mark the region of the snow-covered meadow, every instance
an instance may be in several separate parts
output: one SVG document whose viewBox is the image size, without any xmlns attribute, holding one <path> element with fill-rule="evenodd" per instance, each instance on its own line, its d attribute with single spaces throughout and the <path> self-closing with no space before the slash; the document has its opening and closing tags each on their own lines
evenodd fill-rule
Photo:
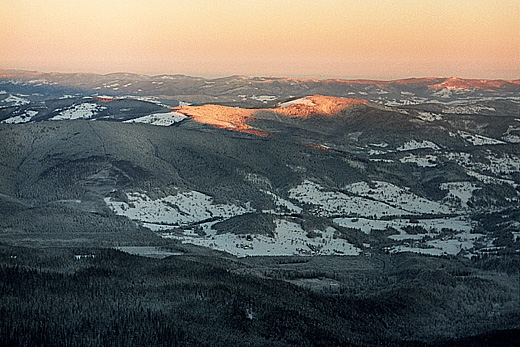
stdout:
<svg viewBox="0 0 520 347">
<path fill-rule="evenodd" d="M 183 226 L 215 218 L 220 219 L 225 219 L 255 211 L 249 207 L 244 207 L 231 204 L 215 204 L 211 197 L 202 193 L 195 191 L 187 191 L 154 200 L 144 193 L 126 193 L 127 202 L 115 201 L 110 198 L 105 198 L 105 202 L 116 214 L 125 216 L 133 220 L 144 222 L 151 226 L 156 225 L 160 230 L 160 226 Z"/>
<path fill-rule="evenodd" d="M 105 202 L 116 214 L 125 216 L 133 220 L 141 222 L 144 226 L 161 233 L 165 237 L 181 240 L 183 242 L 208 247 L 212 249 L 223 251 L 239 256 L 255 256 L 314 255 L 325 255 L 329 254 L 346 255 L 357 255 L 362 251 L 342 239 L 335 238 L 335 229 L 330 227 L 325 230 L 315 230 L 316 237 L 310 239 L 300 225 L 287 220 L 282 217 L 276 219 L 276 228 L 273 237 L 251 233 L 247 236 L 227 233 L 219 235 L 212 227 L 216 222 L 255 211 L 249 207 L 243 207 L 230 204 L 215 204 L 210 196 L 194 191 L 188 191 L 154 200 L 143 193 L 126 193 L 127 202 L 116 201 L 106 197 Z M 277 203 L 293 211 L 302 211 L 290 202 L 282 199 L 270 193 Z M 276 210 L 266 212 L 277 214 Z"/>
<path fill-rule="evenodd" d="M 81 103 L 83 104 L 78 104 L 62 110 L 57 110 L 60 112 L 56 115 L 48 120 L 54 121 L 63 120 L 88 119 L 94 117 L 97 113 L 106 109 L 106 107 L 99 105 L 95 103 Z"/>
<path fill-rule="evenodd" d="M 408 142 L 397 148 L 397 151 L 410 151 L 418 149 L 429 149 L 438 150 L 440 149 L 438 145 L 430 141 L 424 140 L 420 141 L 412 140 Z"/>
<path fill-rule="evenodd" d="M 329 217 L 341 215 L 360 216 L 374 216 L 378 218 L 385 216 L 400 216 L 408 213 L 401 209 L 393 207 L 385 203 L 355 196 L 351 196 L 341 192 L 328 191 L 316 183 L 306 180 L 289 191 L 289 197 L 303 204 L 313 205 L 314 207 L 312 211 L 317 215 L 325 217 Z"/>
<path fill-rule="evenodd" d="M 359 182 L 348 185 L 345 189 L 349 192 L 356 195 L 368 198 L 374 201 L 384 202 L 384 203 L 397 208 L 397 207 L 411 214 L 450 214 L 452 211 L 449 207 L 433 201 L 420 197 L 415 194 L 411 193 L 409 189 L 396 186 L 387 182 L 377 181 L 371 181 L 372 187 L 366 182 Z"/>
<path fill-rule="evenodd" d="M 24 113 L 25 114 L 15 116 L 4 120 L 3 119 L 2 123 L 9 124 L 18 124 L 30 122 L 34 116 L 35 117 L 38 113 L 38 111 L 33 110 L 29 110 Z"/>
<path fill-rule="evenodd" d="M 390 230 L 395 232 L 388 237 L 399 244 L 388 248 L 389 252 L 413 252 L 432 255 L 457 254 L 461 251 L 471 251 L 475 241 L 484 235 L 472 233 L 476 226 L 465 216 L 474 191 L 481 189 L 477 184 L 468 181 L 443 183 L 438 187 L 446 192 L 444 201 L 433 201 L 417 195 L 408 188 L 382 181 L 356 182 L 337 190 L 326 188 L 315 182 L 305 180 L 289 191 L 286 199 L 267 189 L 261 189 L 274 203 L 274 209 L 261 211 L 261 213 L 273 215 L 276 225 L 273 235 L 258 235 L 252 230 L 243 234 L 222 233 L 213 228 L 214 224 L 238 216 L 254 212 L 259 213 L 247 203 L 216 204 L 211 196 L 195 191 L 179 191 L 175 194 L 160 198 L 153 199 L 143 192 L 126 193 L 124 202 L 105 197 L 105 202 L 116 214 L 125 216 L 160 234 L 164 237 L 229 253 L 240 257 L 247 256 L 333 255 L 358 255 L 364 251 L 339 237 L 339 228 L 346 228 L 340 232 L 353 232 L 358 231 L 376 236 L 378 232 Z M 304 212 L 331 219 L 330 225 L 323 230 L 305 231 L 291 215 Z M 248 177 L 259 184 L 260 177 Z M 371 248 L 367 243 L 363 248 Z M 268 181 L 262 182 L 268 187 Z"/>
<path fill-rule="evenodd" d="M 446 183 L 442 183 L 440 186 L 440 189 L 449 191 L 445 199 L 447 204 L 455 205 L 464 209 L 468 209 L 468 203 L 473 196 L 473 192 L 481 188 L 470 182 L 450 182 Z"/>
<path fill-rule="evenodd" d="M 363 251 L 342 239 L 334 238 L 335 229 L 330 227 L 323 231 L 316 230 L 315 232 L 322 235 L 314 238 L 306 237 L 307 233 L 303 230 L 299 224 L 283 219 L 276 219 L 275 238 L 262 235 L 250 235 L 218 234 L 211 229 L 207 229 L 206 236 L 202 237 L 198 236 L 195 232 L 189 232 L 181 234 L 171 233 L 167 233 L 163 234 L 164 237 L 176 239 L 186 243 L 194 244 L 229 253 L 238 257 L 253 256 L 286 256 L 299 255 L 303 256 L 314 255 L 358 255 Z"/>
<path fill-rule="evenodd" d="M 159 126 L 169 126 L 179 122 L 187 118 L 188 117 L 184 115 L 176 112 L 171 112 L 167 113 L 157 113 L 145 116 L 124 121 L 124 123 L 144 123 Z"/>
<path fill-rule="evenodd" d="M 409 154 L 398 160 L 402 163 L 415 163 L 417 166 L 422 167 L 433 167 L 437 166 L 436 161 L 437 160 L 437 156 L 432 155 L 418 156 L 413 154 Z"/>
</svg>

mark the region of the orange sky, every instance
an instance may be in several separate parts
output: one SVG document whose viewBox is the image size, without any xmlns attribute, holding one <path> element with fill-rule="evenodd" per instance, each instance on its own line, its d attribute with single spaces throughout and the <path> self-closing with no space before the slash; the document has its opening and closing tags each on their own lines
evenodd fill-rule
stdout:
<svg viewBox="0 0 520 347">
<path fill-rule="evenodd" d="M 66 72 L 133 72 L 149 74 L 176 73 L 207 76 L 219 76 L 237 74 L 264 76 L 326 77 L 388 79 L 425 76 L 446 76 L 513 79 L 520 78 L 520 0 L 215 0 L 0 0 L 0 68 Z"/>
</svg>

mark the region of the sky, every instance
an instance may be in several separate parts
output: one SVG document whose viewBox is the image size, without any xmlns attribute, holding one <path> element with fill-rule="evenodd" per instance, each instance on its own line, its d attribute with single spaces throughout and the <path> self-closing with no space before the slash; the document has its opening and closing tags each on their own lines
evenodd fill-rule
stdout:
<svg viewBox="0 0 520 347">
<path fill-rule="evenodd" d="M 399 78 L 432 76 L 492 79 L 520 79 L 520 0 L 226 0 L 0 0 L 0 68 L 53 72 L 90 72 L 99 73 L 128 72 L 148 74 L 182 74 L 210 77 L 233 75 L 332 78 L 362 78 L 386 80 Z"/>
</svg>

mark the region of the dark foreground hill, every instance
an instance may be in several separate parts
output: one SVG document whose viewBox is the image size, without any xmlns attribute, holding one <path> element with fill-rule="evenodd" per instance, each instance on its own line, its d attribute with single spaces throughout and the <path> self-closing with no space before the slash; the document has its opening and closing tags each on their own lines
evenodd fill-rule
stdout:
<svg viewBox="0 0 520 347">
<path fill-rule="evenodd" d="M 115 250 L 84 248 L 52 248 L 34 249 L 0 246 L 0 313 L 0 343 L 5 346 L 52 346 L 63 345 L 86 346 L 323 346 L 514 346 L 518 338 L 518 311 L 509 306 L 515 294 L 504 281 L 503 276 L 462 266 L 457 261 L 404 255 L 357 259 L 353 258 L 328 259 L 311 257 L 303 262 L 293 259 L 274 258 L 262 261 L 264 277 L 247 274 L 253 263 L 213 257 L 175 256 L 161 260 L 132 256 Z M 322 281 L 322 289 L 310 287 Z M 308 285 L 293 285 L 299 281 Z"/>
</svg>

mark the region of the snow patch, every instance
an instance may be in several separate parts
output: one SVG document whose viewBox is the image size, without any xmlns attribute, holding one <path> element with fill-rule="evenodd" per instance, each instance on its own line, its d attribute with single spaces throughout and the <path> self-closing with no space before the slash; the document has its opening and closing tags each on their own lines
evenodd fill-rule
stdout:
<svg viewBox="0 0 520 347">
<path fill-rule="evenodd" d="M 276 226 L 274 237 L 262 235 L 250 235 L 218 234 L 208 227 L 204 230 L 206 235 L 201 237 L 189 231 L 180 234 L 170 233 L 163 234 L 164 237 L 180 240 L 184 243 L 194 244 L 229 253 L 238 257 L 255 256 L 287 256 L 300 255 L 304 256 L 317 255 L 359 255 L 362 251 L 345 240 L 334 238 L 335 229 L 330 227 L 323 231 L 315 231 L 322 235 L 314 238 L 308 238 L 306 233 L 299 224 L 282 219 L 276 221 Z"/>
<path fill-rule="evenodd" d="M 145 123 L 160 126 L 169 126 L 179 122 L 187 118 L 188 117 L 180 113 L 174 112 L 168 113 L 158 113 L 145 116 L 137 118 L 124 121 L 123 123 Z"/>
<path fill-rule="evenodd" d="M 295 104 L 299 104 L 311 106 L 316 106 L 316 104 L 311 100 L 307 98 L 309 97 L 303 97 L 305 98 L 296 99 L 291 101 L 285 102 L 280 104 L 279 107 L 285 107 L 290 106 Z"/>
<path fill-rule="evenodd" d="M 469 208 L 468 207 L 468 203 L 473 196 L 473 192 L 481 188 L 470 182 L 450 182 L 446 183 L 443 183 L 440 185 L 440 189 L 448 191 L 445 201 L 453 204 L 453 200 L 455 200 L 457 205 L 465 209 Z"/>
<path fill-rule="evenodd" d="M 384 216 L 399 216 L 409 213 L 404 210 L 393 207 L 385 203 L 355 196 L 350 196 L 340 192 L 326 191 L 319 184 L 306 180 L 302 183 L 289 191 L 289 197 L 303 204 L 307 204 L 315 206 L 313 212 L 318 215 L 328 217 L 341 215 L 346 216 L 375 216 L 378 218 Z"/>
<path fill-rule="evenodd" d="M 9 124 L 17 124 L 26 123 L 32 120 L 32 118 L 38 114 L 38 111 L 31 110 L 27 110 L 25 114 L 12 117 L 2 121 L 2 123 Z"/>
<path fill-rule="evenodd" d="M 161 225 L 168 226 L 183 226 L 213 218 L 220 219 L 225 219 L 255 211 L 251 208 L 238 206 L 231 204 L 215 204 L 210 196 L 204 194 L 196 191 L 189 191 L 179 193 L 173 196 L 171 195 L 164 198 L 153 200 L 144 193 L 126 193 L 127 202 L 114 201 L 110 198 L 105 198 L 104 201 L 117 215 L 122 215 L 134 220 L 157 225 L 155 229 L 161 229 Z"/>
<path fill-rule="evenodd" d="M 478 114 L 482 112 L 483 111 L 487 111 L 496 112 L 495 108 L 477 105 L 470 105 L 468 106 L 448 106 L 443 109 L 444 114 L 445 113 L 454 114 Z"/>
<path fill-rule="evenodd" d="M 304 210 L 302 208 L 296 205 L 289 201 L 284 199 L 273 193 L 268 191 L 263 190 L 261 191 L 273 198 L 274 202 L 276 206 L 276 210 L 272 212 L 276 213 L 280 213 L 282 211 L 280 210 L 285 210 L 290 213 L 300 213 Z M 265 214 L 265 212 L 269 212 L 270 213 L 271 211 L 263 211 Z"/>
<path fill-rule="evenodd" d="M 265 95 L 257 96 L 254 95 L 250 97 L 251 99 L 259 101 L 266 103 L 268 101 L 272 101 L 277 99 L 277 96 L 267 95 Z"/>
<path fill-rule="evenodd" d="M 10 94 L 8 97 L 2 100 L 0 100 L 0 102 L 4 103 L 8 103 L 12 105 L 9 106 L 20 106 L 29 104 L 30 102 L 29 100 Z"/>
<path fill-rule="evenodd" d="M 106 107 L 93 103 L 85 103 L 76 105 L 62 111 L 57 115 L 49 119 L 53 121 L 62 120 L 86 119 L 90 119 L 99 112 L 106 109 Z"/>
<path fill-rule="evenodd" d="M 442 120 L 442 115 L 436 113 L 420 111 L 418 113 L 418 118 L 424 121 L 430 122 Z"/>
<path fill-rule="evenodd" d="M 414 154 L 410 154 L 398 160 L 402 163 L 414 163 L 418 165 L 416 166 L 423 167 L 434 167 L 438 165 L 434 162 L 437 160 L 437 156 L 429 155 L 423 156 L 423 157 L 412 155 Z"/>
<path fill-rule="evenodd" d="M 418 226 L 423 228 L 431 234 L 439 234 L 444 229 L 449 229 L 466 232 L 470 232 L 472 229 L 471 223 L 460 217 L 423 219 L 415 219 L 413 220 L 400 218 L 385 220 L 362 218 L 339 217 L 333 219 L 333 222 L 339 226 L 349 228 L 357 229 L 367 234 L 372 232 L 383 231 L 388 228 L 392 228 L 400 232 L 400 234 L 388 236 L 390 238 L 395 240 L 422 239 L 428 234 L 420 234 L 410 235 L 405 232 L 405 228 Z"/>
<path fill-rule="evenodd" d="M 345 189 L 351 193 L 395 207 L 413 214 L 448 214 L 452 212 L 450 208 L 437 202 L 432 201 L 418 196 L 410 192 L 409 188 L 402 188 L 386 182 L 380 181 L 373 181 L 371 186 L 366 182 L 360 182 L 348 185 Z"/>
<path fill-rule="evenodd" d="M 437 239 L 419 242 L 415 242 L 415 245 L 401 245 L 390 248 L 390 253 L 396 253 L 409 252 L 435 256 L 450 255 L 456 255 L 462 251 L 473 249 L 475 241 L 484 236 L 481 234 L 473 234 L 467 231 L 452 236 L 448 238 Z"/>
<path fill-rule="evenodd" d="M 479 145 L 494 145 L 505 144 L 505 142 L 495 139 L 476 134 L 472 134 L 462 131 L 458 131 L 458 134 L 465 140 L 476 146 Z"/>
<path fill-rule="evenodd" d="M 519 186 L 515 181 L 506 179 L 502 179 L 486 175 L 476 172 L 472 170 L 465 170 L 468 175 L 476 178 L 482 182 L 486 184 L 501 184 L 510 185 L 516 188 L 517 187 Z"/>
<path fill-rule="evenodd" d="M 429 148 L 435 150 L 440 150 L 439 146 L 434 143 L 430 141 L 424 140 L 420 142 L 415 140 L 412 140 L 408 142 L 397 148 L 398 151 L 407 151 L 419 149 L 425 149 Z"/>
</svg>

